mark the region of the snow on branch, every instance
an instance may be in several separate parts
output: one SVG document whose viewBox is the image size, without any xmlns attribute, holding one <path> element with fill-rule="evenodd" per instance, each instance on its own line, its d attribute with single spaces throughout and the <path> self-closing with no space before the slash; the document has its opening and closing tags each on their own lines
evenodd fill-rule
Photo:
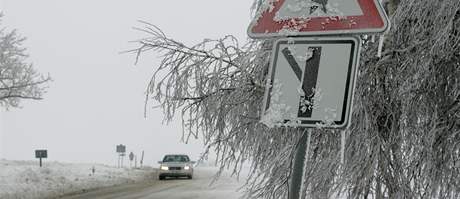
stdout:
<svg viewBox="0 0 460 199">
<path fill-rule="evenodd" d="M 341 164 L 340 146 L 341 134 L 339 130 L 317 129 L 312 133 L 310 150 L 304 184 L 308 198 L 334 198 L 340 196 L 351 198 L 459 198 L 460 194 L 460 61 L 460 0 L 445 0 L 440 3 L 432 0 L 402 1 L 385 1 L 392 14 L 392 28 L 387 34 L 381 59 L 374 56 L 378 45 L 368 40 L 364 41 L 354 98 L 351 128 L 346 130 L 345 163 Z M 153 100 L 163 109 L 166 121 L 171 121 L 178 113 L 183 117 L 183 140 L 201 137 L 206 145 L 205 156 L 211 149 L 218 152 L 216 163 L 223 169 L 230 169 L 238 176 L 243 165 L 249 162 L 251 170 L 247 185 L 247 198 L 286 198 L 291 173 L 293 153 L 302 134 L 300 129 L 285 127 L 269 128 L 260 122 L 260 113 L 273 40 L 250 41 L 242 46 L 232 35 L 219 39 L 211 40 L 207 39 L 195 45 L 188 46 L 168 37 L 156 26 L 143 22 L 140 30 L 148 36 L 137 41 L 139 47 L 132 51 L 139 58 L 145 51 L 155 51 L 162 58 L 146 90 L 146 109 Z M 263 1 L 256 1 L 255 8 L 262 5 Z"/>
<path fill-rule="evenodd" d="M 18 107 L 22 99 L 26 99 L 41 100 L 47 86 L 46 84 L 52 79 L 49 77 L 38 73 L 33 67 L 33 66 L 26 61 L 28 57 L 22 44 L 25 38 L 18 35 L 18 33 L 14 30 L 9 32 L 2 28 L 0 31 L 0 106 L 5 108 L 14 107 Z"/>
<path fill-rule="evenodd" d="M 233 174 L 238 175 L 243 164 L 250 162 L 253 170 L 251 180 L 253 186 L 248 193 L 254 195 L 267 193 L 268 187 L 278 190 L 272 195 L 281 196 L 286 193 L 286 183 L 288 176 L 290 158 L 295 147 L 295 142 L 300 134 L 296 129 L 284 128 L 276 128 L 270 129 L 260 123 L 260 113 L 268 70 L 269 58 L 273 41 L 258 42 L 253 40 L 243 45 L 234 37 L 230 35 L 216 40 L 206 39 L 194 46 L 188 46 L 170 38 L 156 26 L 145 22 L 140 23 L 144 26 L 136 29 L 143 32 L 148 36 L 137 41 L 139 47 L 131 52 L 136 54 L 137 58 L 146 51 L 153 51 L 160 54 L 162 60 L 155 70 L 147 89 L 147 100 L 153 100 L 158 103 L 164 112 L 166 121 L 171 121 L 178 112 L 182 116 L 183 128 L 183 140 L 187 141 L 192 137 L 197 138 L 201 136 L 207 146 L 203 159 L 210 150 L 217 150 L 218 156 L 216 162 L 222 169 L 231 167 Z M 273 160 L 275 155 L 277 163 L 268 165 L 266 161 Z M 263 179 L 267 177 L 273 180 L 267 185 Z M 272 177 L 270 173 L 279 173 Z M 146 101 L 146 107 L 150 104 Z"/>
</svg>

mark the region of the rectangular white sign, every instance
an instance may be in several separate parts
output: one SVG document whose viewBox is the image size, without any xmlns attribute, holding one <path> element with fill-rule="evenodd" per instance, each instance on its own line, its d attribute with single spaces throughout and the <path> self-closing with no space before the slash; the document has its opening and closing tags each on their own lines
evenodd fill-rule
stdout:
<svg viewBox="0 0 460 199">
<path fill-rule="evenodd" d="M 265 94 L 262 121 L 269 126 L 279 126 L 283 125 L 292 126 L 311 127 L 344 128 L 349 124 L 351 112 L 352 100 L 360 49 L 360 42 L 359 38 L 351 37 L 334 37 L 330 38 L 287 38 L 278 40 L 274 45 L 267 86 Z"/>
</svg>

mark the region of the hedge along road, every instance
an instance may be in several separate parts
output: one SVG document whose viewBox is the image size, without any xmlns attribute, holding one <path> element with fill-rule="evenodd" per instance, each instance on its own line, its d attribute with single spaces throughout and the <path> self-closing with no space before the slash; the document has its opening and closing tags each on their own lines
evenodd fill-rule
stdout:
<svg viewBox="0 0 460 199">
<path fill-rule="evenodd" d="M 244 184 L 244 178 L 238 181 L 234 178 L 226 174 L 222 175 L 216 183 L 210 184 L 217 169 L 213 168 L 199 168 L 195 168 L 194 174 L 194 178 L 190 180 L 185 178 L 174 179 L 174 178 L 161 181 L 157 179 L 153 179 L 149 182 L 130 184 L 104 188 L 80 194 L 63 196 L 62 199 L 86 199 L 90 198 L 105 199 L 154 199 L 158 198 L 179 199 L 193 198 L 206 199 L 212 199 L 216 198 L 223 199 L 236 199 L 243 195 L 243 193 L 236 190 Z"/>
</svg>

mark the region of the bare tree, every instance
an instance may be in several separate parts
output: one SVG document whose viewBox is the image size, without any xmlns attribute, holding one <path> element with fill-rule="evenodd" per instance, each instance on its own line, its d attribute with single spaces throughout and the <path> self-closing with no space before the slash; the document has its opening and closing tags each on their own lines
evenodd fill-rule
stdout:
<svg viewBox="0 0 460 199">
<path fill-rule="evenodd" d="M 435 1 L 431 0 L 391 0 L 386 2 L 392 13 L 392 29 L 387 33 L 384 51 L 380 59 L 376 55 L 378 44 L 365 40 L 356 88 L 352 124 L 347 130 L 346 161 L 342 166 L 340 162 L 340 134 L 337 130 L 315 129 L 311 139 L 311 146 L 305 179 L 306 195 L 312 198 L 322 198 L 333 197 L 339 194 L 352 198 L 458 198 L 460 193 L 460 0 Z M 138 56 L 149 49 L 160 53 L 163 60 L 156 70 L 147 89 L 147 99 L 152 99 L 159 103 L 169 122 L 179 110 L 182 116 L 185 140 L 202 136 L 208 149 L 215 149 L 218 154 L 217 162 L 222 169 L 229 168 L 238 176 L 242 165 L 248 161 L 252 166 L 247 184 L 247 198 L 286 198 L 294 153 L 302 134 L 302 129 L 283 127 L 269 128 L 259 122 L 261 104 L 273 40 L 250 41 L 242 46 L 232 35 L 216 40 L 206 40 L 194 46 L 187 46 L 168 37 L 155 26 L 144 22 L 145 27 L 139 28 L 150 36 L 138 41 L 140 47 L 134 51 Z M 256 1 L 254 8 L 260 7 L 263 1 Z"/>
<path fill-rule="evenodd" d="M 50 77 L 39 74 L 27 60 L 28 56 L 25 51 L 26 51 L 22 44 L 25 38 L 19 35 L 16 30 L 8 31 L 4 28 L 0 30 L 0 106 L 7 107 L 18 107 L 22 99 L 27 99 L 40 100 L 45 90 L 47 81 L 50 81 Z"/>
</svg>

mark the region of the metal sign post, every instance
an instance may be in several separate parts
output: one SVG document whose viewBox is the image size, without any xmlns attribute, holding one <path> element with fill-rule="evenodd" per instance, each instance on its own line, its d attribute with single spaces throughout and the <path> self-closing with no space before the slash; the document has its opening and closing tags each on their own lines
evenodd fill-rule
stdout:
<svg viewBox="0 0 460 199">
<path fill-rule="evenodd" d="M 140 162 L 140 166 L 142 169 L 144 156 L 144 151 L 142 151 L 142 153 Z"/>
<path fill-rule="evenodd" d="M 130 167 L 132 167 L 132 162 L 134 159 L 134 153 L 132 152 L 130 152 L 129 157 L 128 155 L 130 162 Z"/>
<path fill-rule="evenodd" d="M 124 167 L 123 166 L 123 158 L 125 155 L 126 150 L 126 146 L 121 144 L 116 146 L 116 151 L 118 154 L 118 166 L 117 164 L 118 168 Z"/>
<path fill-rule="evenodd" d="M 267 83 L 264 101 L 264 108 L 262 118 L 271 118 L 271 122 L 278 126 L 288 126 L 306 128 L 296 148 L 289 192 L 289 199 L 299 199 L 304 191 L 302 187 L 311 134 L 313 129 L 319 126 L 326 128 L 348 128 L 351 118 L 353 95 L 356 79 L 360 48 L 360 39 L 356 37 L 343 37 L 287 38 L 278 40 L 273 47 L 272 56 L 269 72 L 269 79 Z"/>
<path fill-rule="evenodd" d="M 124 156 L 127 154 L 123 153 L 122 153 L 120 154 L 121 158 L 121 163 L 120 168 L 123 168 L 123 164 Z"/>
<path fill-rule="evenodd" d="M 302 188 L 303 178 L 305 170 L 306 159 L 306 155 L 308 155 L 308 151 L 310 143 L 310 137 L 312 132 L 312 128 L 309 128 L 304 130 L 303 134 L 296 148 L 296 151 L 294 159 L 293 171 L 291 175 L 291 181 L 289 193 L 289 199 L 299 199 L 302 195 L 303 191 Z"/>
<path fill-rule="evenodd" d="M 35 157 L 39 159 L 39 164 L 41 168 L 42 166 L 42 158 L 46 158 L 48 157 L 47 154 L 47 150 L 35 150 Z"/>
</svg>

